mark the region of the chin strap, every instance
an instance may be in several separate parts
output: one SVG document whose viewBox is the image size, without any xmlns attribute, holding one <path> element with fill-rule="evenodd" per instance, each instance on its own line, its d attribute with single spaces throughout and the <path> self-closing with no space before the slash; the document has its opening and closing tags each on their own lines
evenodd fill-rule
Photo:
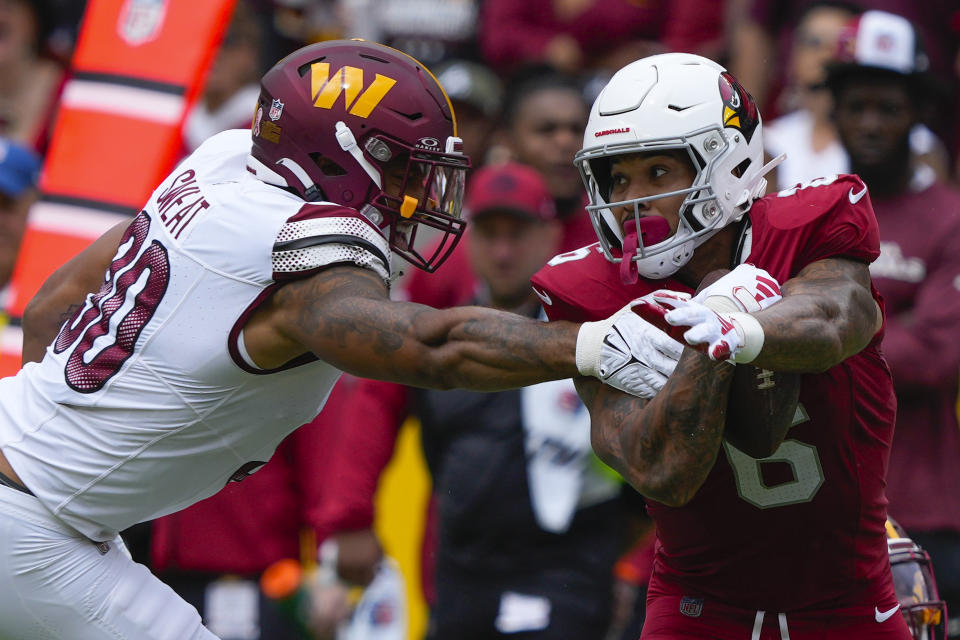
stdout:
<svg viewBox="0 0 960 640">
<path fill-rule="evenodd" d="M 281 158 L 276 164 L 285 167 L 300 181 L 304 189 L 303 197 L 308 201 L 315 201 L 321 195 L 319 187 L 312 181 L 300 165 L 289 158 Z M 292 187 L 286 179 L 281 175 L 252 156 L 247 157 L 247 168 L 260 180 L 265 183 L 284 188 Z"/>
<path fill-rule="evenodd" d="M 757 186 L 752 195 L 754 199 L 758 198 L 763 196 L 767 186 L 767 180 L 764 176 L 781 164 L 786 158 L 786 153 L 781 153 L 762 166 L 759 172 L 760 179 Z"/>
<path fill-rule="evenodd" d="M 247 157 L 247 168 L 252 173 L 260 180 L 268 184 L 281 187 L 289 187 L 288 183 L 285 178 L 251 155 Z"/>
<path fill-rule="evenodd" d="M 277 164 L 286 168 L 300 181 L 304 189 L 304 198 L 308 201 L 314 201 L 319 194 L 319 189 L 306 172 L 298 163 L 289 158 L 284 157 L 278 160 Z"/>
</svg>

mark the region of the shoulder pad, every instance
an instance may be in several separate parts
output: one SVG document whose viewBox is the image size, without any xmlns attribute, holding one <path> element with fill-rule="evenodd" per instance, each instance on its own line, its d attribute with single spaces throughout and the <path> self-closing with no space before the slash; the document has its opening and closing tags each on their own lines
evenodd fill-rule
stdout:
<svg viewBox="0 0 960 640">
<path fill-rule="evenodd" d="M 768 201 L 769 219 L 771 225 L 783 229 L 790 229 L 806 225 L 822 216 L 840 211 L 867 209 L 872 217 L 872 208 L 866 186 L 857 175 L 842 174 L 820 178 L 780 191 Z"/>
<path fill-rule="evenodd" d="M 275 280 L 286 280 L 311 274 L 326 266 L 339 263 L 350 263 L 376 271 L 385 281 L 389 280 L 391 256 L 389 244 L 380 231 L 374 224 L 356 210 L 330 203 L 307 203 L 292 217 L 283 224 L 274 243 L 272 254 L 272 264 Z"/>
</svg>

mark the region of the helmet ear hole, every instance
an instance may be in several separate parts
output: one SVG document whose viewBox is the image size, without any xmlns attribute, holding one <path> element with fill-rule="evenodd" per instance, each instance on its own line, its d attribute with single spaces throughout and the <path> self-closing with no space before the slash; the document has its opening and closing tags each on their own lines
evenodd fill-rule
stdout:
<svg viewBox="0 0 960 640">
<path fill-rule="evenodd" d="M 748 157 L 731 170 L 731 174 L 737 177 L 742 177 L 750 166 L 752 162 L 752 159 Z"/>
<path fill-rule="evenodd" d="M 341 166 L 332 160 L 319 153 L 314 152 L 309 154 L 311 158 L 325 176 L 332 177 L 347 175 L 347 171 Z"/>
<path fill-rule="evenodd" d="M 598 190 L 604 199 L 608 202 L 610 201 L 613 182 L 611 175 L 612 163 L 609 158 L 598 158 L 590 161 L 589 163 L 592 175 L 597 184 Z"/>
</svg>

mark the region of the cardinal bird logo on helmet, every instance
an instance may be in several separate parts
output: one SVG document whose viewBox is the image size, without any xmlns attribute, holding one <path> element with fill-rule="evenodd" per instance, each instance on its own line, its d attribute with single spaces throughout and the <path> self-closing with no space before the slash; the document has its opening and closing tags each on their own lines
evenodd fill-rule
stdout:
<svg viewBox="0 0 960 640">
<path fill-rule="evenodd" d="M 721 73 L 718 81 L 720 93 L 723 104 L 722 122 L 725 127 L 731 127 L 741 130 L 749 143 L 759 122 L 758 110 L 753 99 L 730 73 Z"/>
</svg>

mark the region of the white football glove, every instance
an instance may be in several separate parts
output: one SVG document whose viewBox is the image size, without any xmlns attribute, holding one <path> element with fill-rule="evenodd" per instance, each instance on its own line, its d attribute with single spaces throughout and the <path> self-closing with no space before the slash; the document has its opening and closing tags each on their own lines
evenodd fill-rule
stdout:
<svg viewBox="0 0 960 640">
<path fill-rule="evenodd" d="M 651 295 L 654 302 L 664 308 L 670 309 L 664 316 L 664 320 L 670 325 L 680 328 L 687 327 L 683 334 L 684 340 L 693 347 L 706 354 L 714 361 L 729 361 L 733 363 L 745 363 L 753 361 L 759 354 L 764 342 L 764 332 L 759 322 L 750 313 L 736 312 L 727 313 L 715 311 L 709 307 L 694 300 L 684 300 L 669 292 L 656 292 Z"/>
<path fill-rule="evenodd" d="M 634 313 L 632 309 L 637 303 L 636 299 L 605 320 L 583 324 L 578 335 L 576 354 L 577 367 L 581 374 L 596 377 L 606 384 L 633 395 L 648 399 L 654 397 L 666 382 L 682 352 L 683 345 Z"/>
<path fill-rule="evenodd" d="M 702 304 L 718 312 L 746 312 L 750 313 L 765 309 L 781 299 L 780 284 L 767 272 L 751 264 L 746 263 L 740 265 L 698 293 L 692 300 Z"/>
</svg>

